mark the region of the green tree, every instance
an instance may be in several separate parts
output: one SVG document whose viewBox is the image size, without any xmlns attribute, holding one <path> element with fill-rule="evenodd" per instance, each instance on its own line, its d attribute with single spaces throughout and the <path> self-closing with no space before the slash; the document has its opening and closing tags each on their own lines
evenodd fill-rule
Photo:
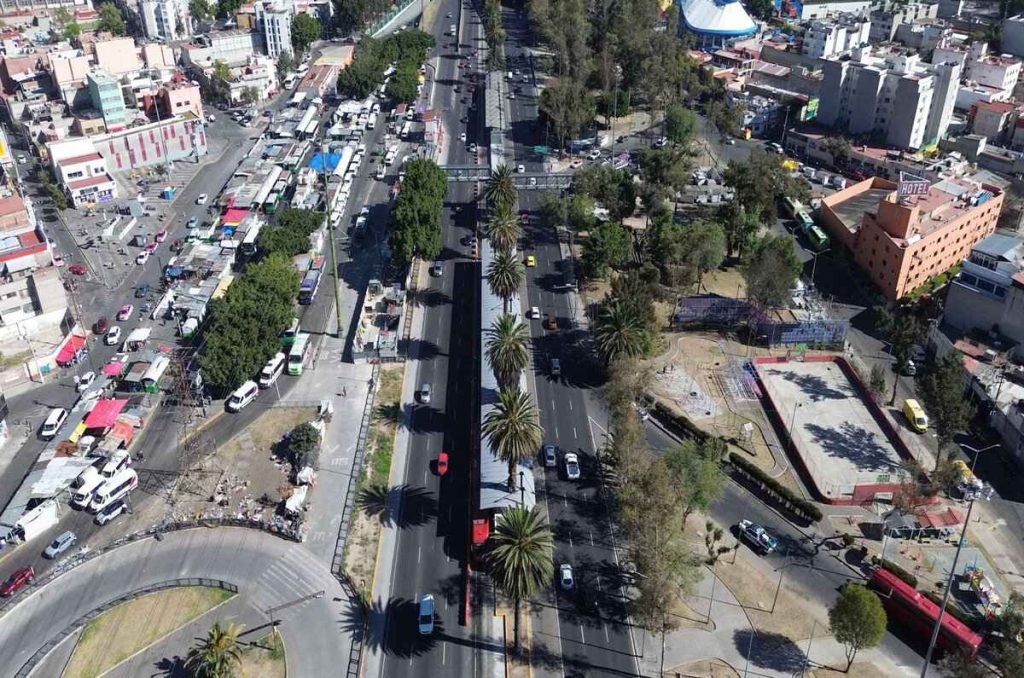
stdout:
<svg viewBox="0 0 1024 678">
<path fill-rule="evenodd" d="M 629 172 L 605 166 L 587 167 L 576 173 L 573 179 L 573 187 L 577 194 L 588 196 L 608 210 L 613 221 L 621 221 L 633 214 L 636 206 L 636 187 Z"/>
<path fill-rule="evenodd" d="M 233 18 L 238 11 L 242 4 L 242 0 L 218 0 L 216 6 L 216 16 L 220 19 L 228 19 Z"/>
<path fill-rule="evenodd" d="M 287 446 L 289 454 L 293 467 L 297 472 L 307 465 L 316 468 L 320 443 L 320 433 L 310 422 L 303 422 L 292 429 L 288 435 Z"/>
<path fill-rule="evenodd" d="M 587 239 L 583 241 L 582 262 L 587 276 L 599 278 L 605 277 L 610 266 L 618 266 L 629 258 L 631 247 L 629 231 L 621 224 L 606 221 L 598 223 L 589 230 Z"/>
<path fill-rule="evenodd" d="M 393 75 L 386 88 L 386 93 L 393 103 L 412 103 L 417 99 L 419 81 L 418 64 L 410 62 L 403 62 Z"/>
<path fill-rule="evenodd" d="M 718 222 L 722 224 L 726 239 L 726 246 L 727 256 L 743 255 L 753 243 L 760 224 L 761 209 L 757 205 L 753 205 L 749 208 L 742 205 L 737 201 L 730 201 L 723 204 L 718 210 L 717 217 Z"/>
<path fill-rule="evenodd" d="M 209 88 L 214 97 L 227 99 L 230 90 L 229 85 L 231 78 L 230 68 L 223 60 L 215 60 L 212 67 L 209 82 Z"/>
<path fill-rule="evenodd" d="M 52 183 L 53 179 L 51 172 L 47 169 L 43 167 L 38 167 L 33 174 L 34 181 L 44 186 L 48 186 Z"/>
<path fill-rule="evenodd" d="M 748 298 L 753 302 L 772 308 L 783 307 L 787 305 L 802 267 L 794 250 L 792 238 L 782 236 L 769 235 L 757 242 L 742 269 L 742 273 L 746 282 Z"/>
<path fill-rule="evenodd" d="M 521 373 L 529 365 L 529 353 L 528 346 L 529 336 L 527 328 L 516 316 L 502 314 L 487 331 L 486 356 L 501 388 L 511 388 L 518 385 Z"/>
<path fill-rule="evenodd" d="M 665 464 L 677 489 L 683 508 L 683 525 L 685 530 L 685 520 L 695 510 L 706 513 L 710 506 L 721 494 L 725 486 L 726 479 L 720 461 L 724 453 L 724 445 L 719 442 L 717 438 L 708 438 L 707 442 L 699 443 L 694 439 L 687 440 L 664 454 Z"/>
<path fill-rule="evenodd" d="M 99 16 L 96 27 L 99 32 L 108 32 L 115 36 L 119 36 L 126 35 L 126 29 L 124 21 L 120 11 L 114 3 L 110 2 L 101 5 L 98 12 Z"/>
<path fill-rule="evenodd" d="M 311 247 L 310 235 L 320 228 L 324 221 L 324 213 L 312 211 L 293 209 L 288 208 L 278 215 L 277 225 L 264 227 L 260 232 L 257 241 L 257 246 L 263 256 L 269 256 L 276 253 L 286 257 L 290 257 L 310 251 Z"/>
<path fill-rule="evenodd" d="M 880 364 L 874 363 L 871 368 L 869 378 L 869 388 L 876 400 L 880 400 L 884 394 L 886 386 L 885 368 Z"/>
<path fill-rule="evenodd" d="M 726 251 L 726 241 L 724 231 L 720 223 L 712 221 L 699 220 L 693 223 L 686 232 L 686 240 L 689 246 L 688 261 L 695 271 L 697 278 L 697 293 L 700 293 L 703 277 L 706 273 L 719 267 L 725 259 Z"/>
<path fill-rule="evenodd" d="M 516 469 L 519 464 L 532 458 L 539 448 L 541 442 L 542 430 L 538 420 L 538 412 L 528 393 L 519 391 L 518 387 L 499 389 L 498 399 L 481 424 L 481 430 L 488 439 L 495 456 L 508 464 L 508 487 L 510 492 L 516 491 Z"/>
<path fill-rule="evenodd" d="M 578 233 L 580 232 L 589 231 L 595 221 L 594 211 L 595 209 L 595 201 L 591 196 L 577 193 L 573 195 L 569 200 L 566 206 L 566 224 L 568 228 Z M 565 205 L 564 201 L 561 204 Z"/>
<path fill-rule="evenodd" d="M 193 678 L 230 678 L 241 666 L 241 651 L 238 640 L 242 627 L 232 624 L 223 629 L 219 622 L 215 622 L 209 631 L 205 640 L 189 652 L 185 666 Z"/>
<path fill-rule="evenodd" d="M 965 394 L 966 389 L 965 374 L 962 355 L 956 351 L 950 351 L 939 359 L 933 369 L 919 380 L 918 391 L 924 406 L 929 415 L 930 425 L 935 432 L 938 448 L 936 470 L 946 462 L 946 450 L 953 443 L 955 435 L 966 429 L 975 411 Z"/>
<path fill-rule="evenodd" d="M 769 21 L 774 18 L 776 13 L 775 8 L 775 3 L 771 0 L 750 0 L 745 6 L 752 15 L 763 21 Z"/>
<path fill-rule="evenodd" d="M 320 39 L 322 28 L 320 22 L 308 14 L 304 13 L 297 13 L 293 19 L 291 28 L 292 38 L 292 43 L 295 49 L 296 54 L 304 54 L 312 43 Z"/>
<path fill-rule="evenodd" d="M 515 247 L 521 235 L 521 226 L 518 219 L 507 204 L 502 201 L 495 206 L 491 213 L 491 217 L 486 226 L 486 232 L 496 250 L 500 252 L 511 252 Z"/>
<path fill-rule="evenodd" d="M 746 161 L 730 161 L 723 173 L 725 183 L 734 188 L 738 202 L 749 211 L 760 209 L 758 216 L 763 220 L 774 220 L 776 216 L 776 198 L 784 196 L 806 203 L 809 197 L 809 186 L 803 179 L 791 177 L 784 168 L 782 155 L 769 154 L 760 149 L 754 149 Z"/>
<path fill-rule="evenodd" d="M 690 168 L 691 164 L 691 156 L 686 148 L 679 147 L 674 148 L 648 149 L 641 149 L 637 155 L 642 175 L 645 182 L 673 194 L 691 182 Z"/>
<path fill-rule="evenodd" d="M 986 667 L 978 662 L 966 652 L 949 652 L 938 662 L 938 666 L 944 675 L 954 678 L 989 678 L 992 674 Z M 1020 675 L 1021 671 L 1007 673 L 1004 668 L 1003 676 Z M 1024 670 L 1023 663 L 1020 670 Z"/>
<path fill-rule="evenodd" d="M 207 0 L 189 0 L 189 10 L 193 19 L 199 22 L 207 21 L 212 19 L 214 14 L 213 8 Z"/>
<path fill-rule="evenodd" d="M 620 300 L 614 300 L 603 305 L 599 314 L 595 328 L 595 339 L 599 353 L 607 364 L 620 357 L 638 357 L 645 354 L 647 340 L 644 321 L 632 306 Z"/>
<path fill-rule="evenodd" d="M 260 99 L 259 91 L 256 87 L 248 86 L 241 91 L 240 100 L 247 105 L 252 105 L 258 103 Z"/>
<path fill-rule="evenodd" d="M 296 61 L 291 51 L 284 51 L 278 56 L 277 65 L 277 71 L 278 83 L 282 84 L 290 73 L 296 68 Z"/>
<path fill-rule="evenodd" d="M 46 188 L 47 193 L 57 210 L 65 210 L 69 207 L 67 197 L 62 188 L 52 184 L 48 184 Z"/>
<path fill-rule="evenodd" d="M 698 127 L 698 118 L 694 112 L 679 105 L 668 106 L 665 116 L 665 136 L 674 143 L 681 146 L 689 145 L 696 135 Z"/>
<path fill-rule="evenodd" d="M 832 156 L 833 165 L 837 167 L 843 167 L 852 155 L 852 146 L 850 142 L 846 137 L 838 136 L 828 136 L 819 144 L 819 148 Z"/>
<path fill-rule="evenodd" d="M 70 42 L 73 42 L 78 39 L 82 32 L 82 27 L 77 22 L 73 22 L 66 25 L 63 30 L 63 37 Z"/>
<path fill-rule="evenodd" d="M 885 634 L 887 619 L 885 611 L 878 597 L 864 586 L 848 583 L 842 590 L 839 597 L 829 611 L 829 617 L 831 633 L 837 641 L 844 645 L 848 662 L 845 671 L 849 670 L 859 650 L 877 646 Z"/>
<path fill-rule="evenodd" d="M 292 321 L 294 301 L 298 290 L 299 276 L 288 257 L 273 253 L 258 264 L 248 266 L 245 274 L 230 286 L 225 296 L 211 301 L 201 343 L 203 347 L 198 359 L 204 381 L 215 393 L 226 394 L 251 377 L 280 349 L 279 333 Z"/>
<path fill-rule="evenodd" d="M 567 140 L 575 137 L 594 120 L 596 109 L 594 100 L 583 83 L 560 78 L 548 84 L 541 93 L 539 108 L 543 120 L 550 123 L 554 135 L 558 140 L 559 148 L 564 148 Z"/>
<path fill-rule="evenodd" d="M 729 104 L 723 101 L 711 101 L 707 108 L 706 115 L 709 121 L 717 129 L 720 134 L 727 135 L 737 135 L 743 122 L 744 108 L 736 104 Z"/>
<path fill-rule="evenodd" d="M 513 600 L 515 609 L 514 642 L 517 650 L 520 643 L 520 602 L 534 595 L 550 582 L 554 572 L 553 559 L 553 541 L 550 529 L 537 505 L 528 511 L 525 507 L 512 507 L 502 512 L 495 521 L 495 530 L 487 556 L 491 576 L 499 589 Z"/>
<path fill-rule="evenodd" d="M 483 196 L 492 207 L 503 205 L 510 209 L 514 208 L 517 196 L 517 192 L 514 182 L 514 170 L 510 165 L 502 163 L 490 173 Z"/>
<path fill-rule="evenodd" d="M 406 163 L 406 176 L 392 212 L 393 227 L 390 239 L 392 252 L 398 262 L 405 265 L 415 257 L 430 260 L 435 259 L 442 249 L 441 234 L 441 223 L 444 198 L 447 191 L 447 175 L 432 160 L 418 159 Z"/>
<path fill-rule="evenodd" d="M 628 91 L 620 90 L 616 90 L 609 93 L 600 95 L 597 100 L 596 105 L 597 112 L 609 121 L 614 117 L 618 118 L 628 115 L 630 108 L 630 96 Z"/>
<path fill-rule="evenodd" d="M 525 275 L 522 264 L 516 256 L 511 252 L 499 250 L 492 259 L 487 271 L 487 278 L 491 291 L 503 300 L 503 309 L 505 314 L 510 313 L 511 299 L 517 294 L 525 279 Z"/>
<path fill-rule="evenodd" d="M 74 15 L 65 7 L 59 7 L 54 14 L 54 21 L 58 27 L 65 27 L 74 21 Z"/>
</svg>

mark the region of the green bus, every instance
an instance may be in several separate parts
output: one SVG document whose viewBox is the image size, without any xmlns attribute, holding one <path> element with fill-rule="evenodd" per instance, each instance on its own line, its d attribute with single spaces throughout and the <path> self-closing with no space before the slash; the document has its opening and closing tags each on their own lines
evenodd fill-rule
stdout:
<svg viewBox="0 0 1024 678">
<path fill-rule="evenodd" d="M 295 338 L 288 355 L 288 373 L 292 376 L 298 376 L 302 374 L 303 366 L 311 348 L 310 335 L 303 333 L 298 333 Z"/>
<path fill-rule="evenodd" d="M 794 217 L 800 229 L 804 231 L 808 231 L 815 227 L 814 221 L 807 211 L 802 208 L 799 208 Z"/>
<path fill-rule="evenodd" d="M 822 229 L 816 225 L 812 225 L 806 232 L 809 241 L 813 249 L 820 252 L 828 248 L 830 242 L 828 237 Z"/>
<path fill-rule="evenodd" d="M 785 197 L 783 200 L 783 204 L 785 215 L 789 218 L 796 219 L 797 212 L 801 209 L 801 205 L 799 201 L 789 197 Z"/>
<path fill-rule="evenodd" d="M 280 334 L 282 348 L 286 351 L 291 348 L 295 341 L 296 335 L 300 333 L 300 322 L 298 318 L 293 318 L 291 325 Z"/>
</svg>

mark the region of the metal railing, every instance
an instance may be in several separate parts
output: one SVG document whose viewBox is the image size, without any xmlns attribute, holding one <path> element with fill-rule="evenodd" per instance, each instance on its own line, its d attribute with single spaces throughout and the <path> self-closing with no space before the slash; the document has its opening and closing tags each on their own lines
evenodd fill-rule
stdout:
<svg viewBox="0 0 1024 678">
<path fill-rule="evenodd" d="M 234 584 L 217 579 L 201 578 L 182 578 L 169 580 L 148 586 L 122 595 L 113 599 L 75 619 L 35 652 L 19 669 L 15 674 L 15 678 L 21 678 L 29 676 L 39 662 L 43 660 L 52 650 L 74 632 L 100 615 L 109 610 L 131 600 L 153 593 L 174 588 L 197 586 L 212 588 L 217 588 L 238 594 L 238 587 Z"/>
</svg>

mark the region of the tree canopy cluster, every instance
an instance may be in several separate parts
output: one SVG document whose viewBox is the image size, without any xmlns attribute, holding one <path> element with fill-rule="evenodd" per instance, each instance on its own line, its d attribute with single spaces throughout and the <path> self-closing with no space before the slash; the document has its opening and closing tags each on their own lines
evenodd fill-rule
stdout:
<svg viewBox="0 0 1024 678">
<path fill-rule="evenodd" d="M 276 225 L 268 225 L 260 231 L 257 241 L 257 247 L 263 256 L 279 254 L 289 258 L 310 250 L 310 235 L 324 224 L 324 212 L 293 209 L 289 208 L 282 211 L 279 215 Z"/>
<path fill-rule="evenodd" d="M 322 27 L 319 21 L 308 14 L 303 12 L 295 15 L 292 21 L 291 29 L 292 37 L 292 43 L 296 54 L 303 54 L 313 42 L 320 39 L 322 32 Z"/>
<path fill-rule="evenodd" d="M 332 0 L 333 14 L 338 31 L 343 35 L 347 35 L 358 32 L 377 17 L 384 13 L 391 4 L 390 0 Z"/>
<path fill-rule="evenodd" d="M 443 202 L 447 191 L 447 175 L 432 160 L 418 159 L 406 163 L 406 173 L 392 211 L 393 225 L 390 237 L 391 249 L 396 262 L 402 265 L 410 263 L 414 257 L 431 260 L 437 257 L 442 248 L 441 227 Z"/>
<path fill-rule="evenodd" d="M 249 266 L 244 275 L 235 280 L 223 297 L 211 301 L 208 310 L 208 319 L 202 333 L 202 350 L 198 359 L 204 381 L 214 393 L 226 394 L 253 376 L 280 348 L 279 333 L 289 325 L 293 317 L 294 303 L 299 283 L 299 276 L 289 259 L 280 254 L 273 254 L 258 264 Z"/>
<path fill-rule="evenodd" d="M 649 356 L 654 347 L 658 329 L 654 306 L 657 292 L 657 270 L 646 265 L 638 271 L 630 271 L 614 278 L 610 290 L 602 302 L 595 326 L 595 340 L 599 355 L 607 365 L 624 358 L 641 358 Z"/>
<path fill-rule="evenodd" d="M 421 30 L 409 30 L 393 34 L 381 40 L 365 37 L 359 42 L 353 63 L 339 74 L 338 87 L 341 93 L 354 99 L 362 99 L 368 96 L 384 82 L 384 74 L 389 65 L 394 64 L 397 69 L 391 83 L 399 82 L 390 92 L 390 96 L 403 100 L 399 95 L 406 95 L 410 68 L 413 79 L 413 98 L 419 67 L 424 63 L 428 50 L 434 46 L 434 38 Z"/>
</svg>

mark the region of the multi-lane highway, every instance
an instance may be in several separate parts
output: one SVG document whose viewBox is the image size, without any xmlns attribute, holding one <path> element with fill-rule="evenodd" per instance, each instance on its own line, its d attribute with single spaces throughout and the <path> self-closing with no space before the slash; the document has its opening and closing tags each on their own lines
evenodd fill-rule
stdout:
<svg viewBox="0 0 1024 678">
<path fill-rule="evenodd" d="M 538 191 L 523 190 L 519 194 L 519 207 L 530 222 L 524 227 L 525 254 L 536 256 L 536 266 L 527 268 L 524 307 L 538 306 L 542 318 L 551 315 L 557 319 L 558 330 L 547 330 L 541 320 L 529 321 L 534 356 L 532 378 L 545 440 L 558 448 L 559 468 L 550 470 L 538 467 L 537 500 L 547 511 L 555 539 L 555 562 L 572 564 L 577 582 L 574 593 L 557 592 L 554 580 L 540 600 L 542 608 L 533 631 L 535 672 L 546 675 L 636 675 L 638 671 L 608 516 L 600 496 L 596 445 L 601 443 L 588 415 L 588 389 L 594 387 L 601 370 L 584 344 L 587 329 L 575 325 L 574 297 L 564 287 L 564 264 L 553 227 L 540 221 Z M 518 92 L 509 100 L 512 143 L 516 165 L 523 165 L 527 174 L 545 174 L 544 157 L 534 153 L 534 147 L 544 143 L 544 133 L 537 123 L 539 91 L 528 47 L 532 43 L 526 16 L 519 9 L 505 8 L 502 19 L 506 34 L 506 59 Z M 582 480 L 566 481 L 562 459 L 565 452 L 577 453 L 582 464 Z M 561 376 L 553 376 L 550 369 L 552 357 L 561 360 Z"/>
<path fill-rule="evenodd" d="M 470 184 L 451 184 L 442 222 L 442 273 L 423 273 L 415 301 L 422 315 L 422 331 L 409 348 L 411 373 L 406 376 L 419 392 L 422 385 L 431 385 L 430 403 L 411 402 L 409 447 L 406 466 L 397 477 L 403 479 L 393 572 L 380 574 L 391 578 L 381 670 L 385 676 L 477 675 L 476 636 L 474 625 L 459 625 L 464 593 L 462 571 L 466 559 L 469 519 L 469 456 L 474 406 L 477 347 L 479 265 L 472 259 L 472 251 L 460 243 L 474 228 L 473 190 Z M 480 47 L 481 25 L 470 4 L 455 0 L 442 0 L 434 10 L 433 25 L 421 27 L 438 41 L 427 68 L 430 107 L 442 115 L 445 135 L 441 164 L 462 166 L 475 164 L 468 143 L 484 144 L 480 122 L 482 90 L 470 95 L 465 76 L 480 65 L 470 52 Z M 419 635 L 415 603 L 426 593 L 435 597 L 435 628 L 430 636 Z M 437 475 L 436 460 L 441 451 L 448 452 L 450 467 L 444 478 Z M 452 24 L 457 26 L 458 38 L 449 35 Z M 466 142 L 459 141 L 462 133 L 468 134 Z"/>
</svg>

